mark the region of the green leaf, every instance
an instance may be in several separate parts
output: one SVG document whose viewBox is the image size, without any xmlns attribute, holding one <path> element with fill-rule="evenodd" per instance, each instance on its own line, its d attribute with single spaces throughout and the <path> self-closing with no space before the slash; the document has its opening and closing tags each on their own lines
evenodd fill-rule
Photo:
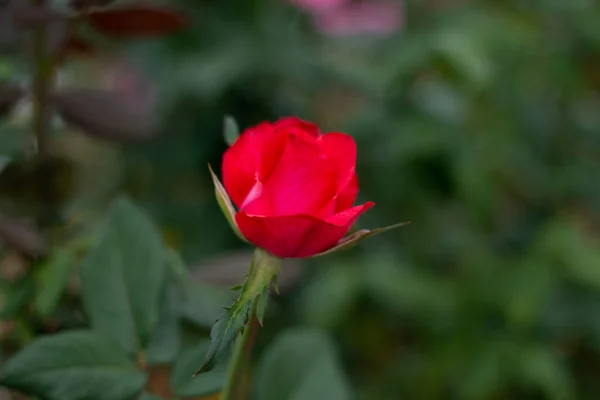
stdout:
<svg viewBox="0 0 600 400">
<path fill-rule="evenodd" d="M 110 211 L 107 229 L 98 244 L 87 254 L 80 267 L 80 272 L 83 288 L 83 303 L 93 328 L 115 339 L 128 351 L 132 353 L 146 346 L 158 322 L 161 297 L 166 270 L 163 247 L 159 234 L 149 219 L 128 200 L 120 199 L 115 203 Z"/>
<path fill-rule="evenodd" d="M 235 217 L 236 211 L 225 189 L 212 169 L 209 164 L 209 169 L 215 188 L 215 193 L 218 203 L 230 226 L 238 237 L 245 242 L 249 243 L 242 234 L 239 229 L 235 221 Z"/>
<path fill-rule="evenodd" d="M 141 400 L 164 400 L 163 398 L 153 394 L 152 393 L 144 392 L 140 398 L 138 399 Z"/>
<path fill-rule="evenodd" d="M 88 331 L 73 331 L 39 338 L 14 356 L 5 364 L 0 373 L 0 384 L 46 400 L 79 400 L 83 399 L 106 400 L 129 400 L 144 388 L 146 376 L 137 369 L 124 350 L 115 342 L 96 332 Z"/>
<path fill-rule="evenodd" d="M 401 313 L 415 313 L 426 320 L 439 319 L 450 316 L 457 309 L 458 295 L 455 287 L 447 282 L 433 279 L 423 272 L 418 272 L 410 268 L 399 268 L 396 262 L 385 257 L 380 258 L 372 258 L 367 272 L 363 274 L 363 285 L 367 295 L 378 305 L 387 309 Z"/>
<path fill-rule="evenodd" d="M 22 314 L 23 309 L 29 304 L 35 292 L 35 287 L 33 281 L 26 276 L 17 283 L 12 285 L 8 292 L 6 301 L 0 313 L 0 318 L 5 319 L 11 319 L 17 317 Z"/>
<path fill-rule="evenodd" d="M 268 289 L 272 281 L 279 271 L 281 260 L 261 249 L 257 248 L 252 259 L 249 273 L 239 297 L 235 302 L 219 319 L 214 325 L 210 333 L 211 342 L 204 363 L 195 375 L 212 370 L 218 358 L 222 356 L 236 339 L 254 312 L 261 317 L 264 313 L 267 301 L 260 298 L 268 295 Z"/>
<path fill-rule="evenodd" d="M 36 270 L 35 281 L 36 285 L 35 308 L 38 314 L 43 318 L 49 317 L 55 310 L 66 286 L 68 284 L 69 278 L 75 264 L 75 255 L 71 249 L 58 249 L 52 253 L 49 259 L 41 266 Z"/>
<path fill-rule="evenodd" d="M 538 345 L 533 345 L 519 349 L 520 355 L 520 359 L 513 367 L 519 379 L 523 382 L 528 385 L 536 386 L 540 391 L 544 393 L 546 398 L 553 400 L 576 399 L 575 390 L 570 373 L 566 366 L 562 361 L 560 357 L 550 350 Z"/>
<path fill-rule="evenodd" d="M 600 268 L 597 268 L 600 261 L 600 252 L 596 243 L 585 236 L 583 232 L 579 231 L 567 223 L 561 221 L 549 226 L 542 236 L 537 248 L 537 252 L 551 263 L 560 265 L 570 279 L 596 290 L 600 289 Z"/>
<path fill-rule="evenodd" d="M 339 363 L 333 344 L 324 334 L 319 331 L 303 329 L 286 332 L 277 337 L 268 349 L 259 364 L 256 379 L 257 398 L 263 400 L 311 400 L 316 399 L 339 400 L 351 399 L 351 389 Z"/>
<path fill-rule="evenodd" d="M 319 275 L 315 276 L 306 287 L 302 296 L 304 299 L 301 303 L 303 306 L 303 313 L 305 320 L 312 325 L 316 325 L 322 327 L 332 327 L 337 326 L 346 318 L 350 315 L 356 303 L 363 294 L 363 289 L 364 277 L 356 266 L 344 262 L 339 265 L 333 265 L 325 269 L 319 269 Z"/>
<path fill-rule="evenodd" d="M 442 32 L 436 36 L 433 45 L 440 55 L 445 58 L 454 69 L 471 83 L 477 87 L 482 86 L 491 79 L 493 73 L 493 69 L 489 59 L 486 55 L 477 38 L 467 34 L 460 34 L 454 32 Z"/>
<path fill-rule="evenodd" d="M 228 304 L 232 301 L 234 293 L 215 287 L 204 284 L 189 285 L 183 312 L 184 318 L 195 325 L 202 328 L 211 328 L 222 313 L 224 304 Z"/>
<path fill-rule="evenodd" d="M 175 251 L 169 248 L 165 249 L 165 257 L 168 269 L 175 280 L 184 290 L 184 292 L 190 283 L 190 275 L 185 263 L 179 254 Z"/>
<path fill-rule="evenodd" d="M 154 365 L 171 363 L 175 358 L 180 350 L 181 340 L 181 336 L 180 317 L 182 300 L 179 291 L 173 286 L 166 289 L 165 298 L 164 298 L 158 325 L 149 343 L 146 355 L 146 361 L 148 365 Z"/>
<path fill-rule="evenodd" d="M 212 371 L 195 377 L 192 377 L 197 368 L 198 359 L 203 358 L 211 344 L 206 340 L 201 342 L 194 347 L 184 350 L 175 363 L 171 380 L 171 385 L 176 395 L 183 397 L 194 397 L 210 395 L 221 390 L 225 384 L 227 371 L 227 364 L 226 359 L 219 363 Z"/>
<path fill-rule="evenodd" d="M 238 126 L 235 120 L 232 116 L 226 116 L 224 119 L 224 127 L 223 125 L 224 133 L 224 138 L 226 142 L 229 146 L 233 145 L 240 135 L 240 131 Z"/>
<path fill-rule="evenodd" d="M 488 340 L 482 348 L 477 348 L 473 345 L 476 350 L 475 355 L 468 358 L 466 356 L 466 369 L 459 374 L 460 378 L 457 380 L 459 397 L 457 398 L 468 400 L 477 400 L 491 397 L 501 389 L 502 385 L 502 366 L 503 356 L 506 352 L 506 348 L 503 344 Z"/>
<path fill-rule="evenodd" d="M 315 255 L 312 257 L 317 257 L 329 254 L 340 251 L 346 250 L 356 245 L 361 241 L 367 238 L 375 235 L 381 233 L 394 229 L 408 225 L 411 222 L 405 222 L 381 228 L 377 228 L 372 230 L 365 230 L 367 229 L 360 230 L 344 238 L 334 247 L 330 249 Z"/>
</svg>

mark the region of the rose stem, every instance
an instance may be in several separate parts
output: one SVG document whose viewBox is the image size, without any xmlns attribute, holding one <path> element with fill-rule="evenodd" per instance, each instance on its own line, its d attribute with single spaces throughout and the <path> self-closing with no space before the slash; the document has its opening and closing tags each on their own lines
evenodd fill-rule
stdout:
<svg viewBox="0 0 600 400">
<path fill-rule="evenodd" d="M 242 382 L 244 367 L 249 359 L 251 354 L 252 348 L 254 344 L 254 339 L 259 326 L 259 322 L 256 316 L 256 306 L 253 307 L 249 322 L 236 342 L 229 366 L 226 383 L 220 400 L 240 400 L 240 387 Z"/>
</svg>

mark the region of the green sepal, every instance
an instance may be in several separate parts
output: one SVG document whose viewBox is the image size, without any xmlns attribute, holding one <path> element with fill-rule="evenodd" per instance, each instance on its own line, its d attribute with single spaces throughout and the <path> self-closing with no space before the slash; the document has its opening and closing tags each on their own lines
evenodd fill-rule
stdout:
<svg viewBox="0 0 600 400">
<path fill-rule="evenodd" d="M 228 115 L 224 118 L 223 125 L 223 132 L 225 141 L 229 146 L 233 145 L 240 135 L 240 131 L 237 123 L 233 117 Z"/>
<path fill-rule="evenodd" d="M 231 291 L 238 291 L 242 290 L 243 286 L 244 285 L 236 285 L 228 289 Z"/>
<path fill-rule="evenodd" d="M 410 224 L 410 222 L 404 222 L 389 226 L 370 230 L 365 229 L 359 230 L 344 238 L 334 247 L 323 252 L 317 254 L 311 257 L 317 257 L 329 254 L 340 251 L 346 250 L 356 245 L 361 241 L 367 238 L 375 235 L 381 233 Z"/>
<path fill-rule="evenodd" d="M 242 234 L 239 229 L 235 221 L 235 217 L 236 211 L 225 189 L 214 172 L 209 163 L 208 167 L 215 187 L 215 193 L 217 201 L 230 226 L 236 235 L 243 241 L 249 243 L 246 239 Z"/>
<path fill-rule="evenodd" d="M 217 359 L 228 350 L 231 345 L 237 338 L 254 313 L 261 323 L 267 307 L 270 286 L 279 271 L 282 260 L 261 249 L 257 248 L 254 253 L 247 278 L 242 287 L 240 295 L 233 304 L 217 321 L 211 330 L 210 337 L 211 342 L 204 363 L 193 376 L 210 371 L 215 365 Z"/>
<path fill-rule="evenodd" d="M 266 285 L 263 289 L 263 290 L 256 300 L 257 302 L 256 316 L 261 326 L 263 326 L 263 322 L 264 316 L 265 315 L 268 303 L 269 295 L 269 286 L 271 285 Z"/>
<path fill-rule="evenodd" d="M 280 293 L 279 286 L 279 280 L 278 276 L 275 276 L 272 282 L 273 287 L 277 295 L 281 294 Z"/>
</svg>

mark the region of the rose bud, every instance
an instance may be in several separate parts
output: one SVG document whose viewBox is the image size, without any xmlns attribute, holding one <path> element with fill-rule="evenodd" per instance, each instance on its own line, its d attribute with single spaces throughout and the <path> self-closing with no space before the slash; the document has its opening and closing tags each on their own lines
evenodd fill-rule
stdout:
<svg viewBox="0 0 600 400">
<path fill-rule="evenodd" d="M 265 122 L 244 131 L 241 135 L 224 154 L 222 168 L 224 188 L 239 211 L 235 215 L 235 222 L 240 233 L 251 243 L 281 258 L 301 258 L 310 257 L 326 251 L 337 245 L 361 214 L 375 205 L 372 201 L 353 207 L 359 188 L 355 170 L 357 149 L 353 137 L 342 133 L 332 133 L 322 134 L 316 125 L 292 117 L 281 119 L 273 124 Z"/>
<path fill-rule="evenodd" d="M 283 258 L 304 258 L 318 256 L 345 249 L 370 236 L 401 226 L 405 223 L 369 230 L 360 230 L 344 238 L 360 214 L 374 206 L 373 201 L 353 207 L 359 188 L 355 169 L 357 148 L 353 137 L 342 133 L 322 134 L 316 125 L 291 117 L 272 123 L 265 122 L 246 130 L 239 136 L 236 122 L 228 116 L 225 121 L 225 138 L 231 145 L 224 155 L 222 168 L 224 187 L 211 169 L 217 200 L 234 232 L 242 239 L 256 246 L 245 282 L 231 289 L 241 292 L 235 301 L 217 321 L 211 330 L 211 343 L 203 364 L 193 376 L 210 371 L 242 331 L 247 335 L 246 324 L 255 317 L 262 326 L 271 286 L 277 291 L 277 278 Z"/>
</svg>

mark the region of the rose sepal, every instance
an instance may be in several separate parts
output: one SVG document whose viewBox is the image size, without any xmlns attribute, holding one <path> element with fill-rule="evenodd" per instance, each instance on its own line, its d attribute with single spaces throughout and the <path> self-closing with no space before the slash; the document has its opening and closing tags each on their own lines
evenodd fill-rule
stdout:
<svg viewBox="0 0 600 400">
<path fill-rule="evenodd" d="M 241 232 L 235 220 L 236 211 L 229 196 L 227 192 L 209 164 L 208 166 L 213 182 L 215 189 L 215 194 L 218 204 L 227 220 L 230 226 L 236 235 L 244 242 L 249 243 L 248 241 Z"/>
<path fill-rule="evenodd" d="M 312 256 L 311 258 L 318 257 L 326 255 L 337 252 L 344 251 L 353 247 L 363 240 L 374 235 L 405 226 L 411 223 L 409 221 L 404 222 L 388 226 L 369 230 L 370 229 L 362 229 L 355 232 L 345 237 L 338 242 L 334 247 Z"/>
<path fill-rule="evenodd" d="M 268 304 L 269 290 L 272 284 L 276 285 L 278 273 L 283 260 L 257 247 L 254 252 L 249 271 L 245 281 L 241 287 L 235 287 L 241 293 L 232 306 L 225 308 L 226 312 L 219 318 L 211 329 L 210 338 L 210 345 L 203 364 L 193 376 L 212 370 L 217 360 L 231 347 L 254 313 L 261 325 Z"/>
</svg>

